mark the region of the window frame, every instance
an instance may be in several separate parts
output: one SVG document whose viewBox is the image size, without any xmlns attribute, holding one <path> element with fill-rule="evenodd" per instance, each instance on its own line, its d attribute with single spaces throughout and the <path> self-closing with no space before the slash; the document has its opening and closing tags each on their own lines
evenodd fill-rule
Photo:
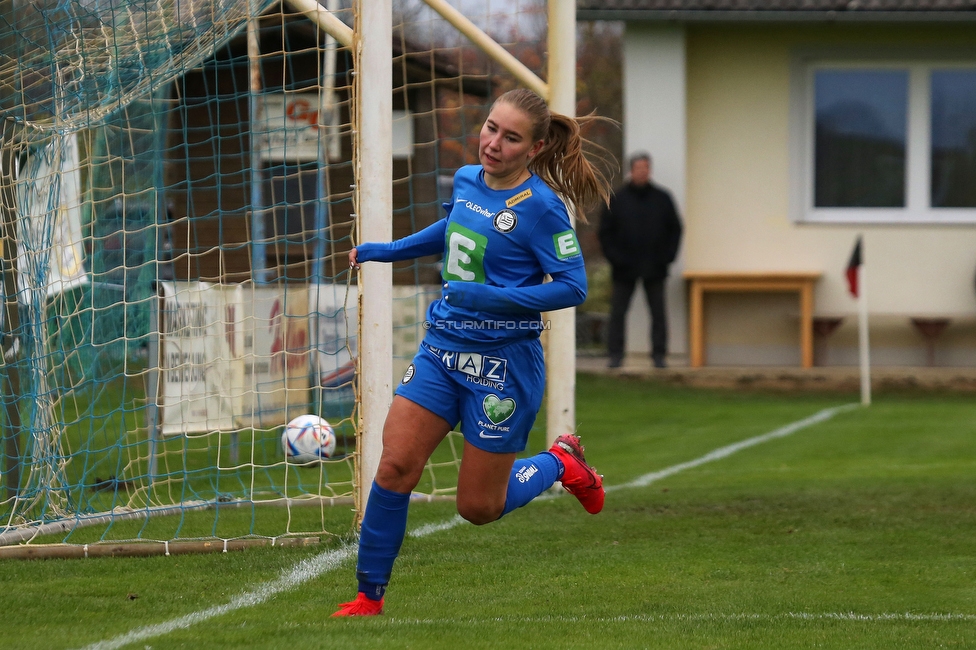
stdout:
<svg viewBox="0 0 976 650">
<path fill-rule="evenodd" d="M 792 220 L 799 223 L 854 224 L 926 224 L 976 224 L 976 208 L 931 207 L 931 72 L 935 69 L 976 69 L 976 51 L 952 52 L 841 51 L 813 51 L 795 52 L 791 68 L 790 125 L 790 211 Z M 905 207 L 814 207 L 815 171 L 815 72 L 825 69 L 836 70 L 845 68 L 853 70 L 905 70 L 908 74 L 905 200 Z"/>
</svg>

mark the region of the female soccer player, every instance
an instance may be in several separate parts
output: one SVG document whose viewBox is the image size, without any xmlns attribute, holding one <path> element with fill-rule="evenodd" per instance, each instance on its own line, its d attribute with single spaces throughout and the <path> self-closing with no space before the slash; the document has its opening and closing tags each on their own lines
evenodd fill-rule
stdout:
<svg viewBox="0 0 976 650">
<path fill-rule="evenodd" d="M 396 391 L 383 431 L 383 450 L 362 523 L 357 568 L 359 591 L 355 600 L 340 605 L 334 616 L 381 615 L 387 583 L 405 534 L 409 497 L 434 449 L 458 423 L 465 440 L 456 493 L 458 514 L 476 525 L 489 523 L 536 498 L 558 480 L 592 515 L 601 511 L 604 501 L 602 479 L 586 462 L 578 436 L 562 434 L 548 451 L 516 461 L 516 453 L 523 450 L 541 403 L 546 380 L 540 337 L 542 312 L 578 305 L 586 298 L 586 280 L 583 258 L 561 194 L 569 200 L 582 220 L 584 205 L 594 199 L 608 200 L 610 188 L 604 175 L 583 156 L 579 126 L 584 121 L 550 112 L 544 101 L 533 92 L 518 88 L 497 98 L 480 133 L 479 165 L 464 166 L 456 174 L 447 218 L 394 243 L 362 243 L 348 254 L 351 268 L 368 261 L 388 262 L 444 253 L 442 297 L 431 304 L 426 316 L 427 335 Z"/>
</svg>

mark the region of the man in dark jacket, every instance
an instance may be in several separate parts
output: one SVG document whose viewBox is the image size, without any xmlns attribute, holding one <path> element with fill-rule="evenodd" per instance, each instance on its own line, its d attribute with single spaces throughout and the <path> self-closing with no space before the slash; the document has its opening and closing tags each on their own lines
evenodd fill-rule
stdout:
<svg viewBox="0 0 976 650">
<path fill-rule="evenodd" d="M 671 196 L 667 191 L 651 182 L 651 159 L 648 153 L 638 153 L 630 158 L 630 181 L 617 190 L 602 215 L 599 227 L 599 239 L 605 256 L 612 266 L 613 285 L 608 336 L 609 367 L 619 367 L 623 361 L 625 340 L 625 318 L 637 280 L 641 278 L 651 315 L 651 357 L 656 368 L 666 367 L 667 342 L 668 338 L 664 287 L 669 265 L 676 259 L 682 233 L 682 226 Z"/>
</svg>

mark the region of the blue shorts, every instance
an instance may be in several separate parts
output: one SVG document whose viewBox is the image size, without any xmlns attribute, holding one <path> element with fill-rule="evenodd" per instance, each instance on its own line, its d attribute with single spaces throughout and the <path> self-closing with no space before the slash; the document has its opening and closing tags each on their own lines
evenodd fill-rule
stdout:
<svg viewBox="0 0 976 650">
<path fill-rule="evenodd" d="M 395 393 L 442 417 L 453 428 L 460 422 L 460 429 L 466 441 L 482 450 L 497 453 L 520 452 L 526 447 L 528 436 L 540 408 L 545 385 L 545 367 L 542 346 L 537 338 L 509 344 L 499 349 L 481 353 L 449 351 L 433 347 L 423 342 Z"/>
</svg>

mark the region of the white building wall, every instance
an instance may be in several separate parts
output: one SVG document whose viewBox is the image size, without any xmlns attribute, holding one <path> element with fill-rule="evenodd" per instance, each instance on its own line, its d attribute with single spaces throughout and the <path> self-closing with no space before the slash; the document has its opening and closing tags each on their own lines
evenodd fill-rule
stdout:
<svg viewBox="0 0 976 650">
<path fill-rule="evenodd" d="M 686 170 L 686 53 L 684 28 L 680 26 L 651 26 L 630 23 L 625 30 L 623 56 L 624 103 L 623 111 L 624 167 L 631 153 L 647 150 L 653 157 L 653 180 L 671 191 L 683 221 L 685 216 Z M 675 356 L 687 355 L 687 311 L 684 285 L 681 276 L 684 265 L 684 244 L 667 282 L 667 301 L 670 338 L 668 351 Z M 627 322 L 626 349 L 629 354 L 650 354 L 650 321 L 647 303 L 642 291 L 639 287 L 632 300 Z"/>
<path fill-rule="evenodd" d="M 824 365 L 857 364 L 856 303 L 847 293 L 844 271 L 857 235 L 863 232 L 869 288 L 872 362 L 878 365 L 925 365 L 925 340 L 910 325 L 911 316 L 948 316 L 953 322 L 937 343 L 936 365 L 976 365 L 976 224 L 924 225 L 795 223 L 791 218 L 791 61 L 798 50 L 811 47 L 900 46 L 906 49 L 971 44 L 976 27 L 955 27 L 721 26 L 689 26 L 686 31 L 687 178 L 684 268 L 697 270 L 780 271 L 819 271 L 823 274 L 815 290 L 815 314 L 845 316 L 844 324 L 828 341 Z M 785 295 L 729 295 L 710 296 L 706 303 L 708 363 L 715 365 L 777 364 L 792 365 L 799 362 L 796 300 Z M 639 70 L 651 60 L 629 61 L 628 69 Z M 644 52 L 634 44 L 629 52 Z M 647 41 L 657 40 L 649 31 Z"/>
</svg>

